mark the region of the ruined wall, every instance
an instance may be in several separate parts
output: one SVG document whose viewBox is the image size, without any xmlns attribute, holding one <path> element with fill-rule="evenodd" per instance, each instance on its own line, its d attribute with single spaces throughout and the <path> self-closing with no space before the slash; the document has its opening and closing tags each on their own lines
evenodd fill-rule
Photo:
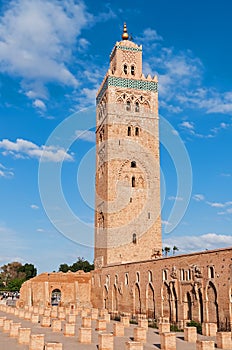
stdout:
<svg viewBox="0 0 232 350">
<path fill-rule="evenodd" d="M 60 305 L 63 306 L 68 305 L 72 303 L 81 306 L 85 306 L 90 305 L 91 293 L 91 284 L 90 280 L 91 278 L 90 273 L 84 273 L 83 271 L 79 271 L 75 273 L 71 272 L 63 273 L 62 272 L 56 273 L 43 273 L 32 279 L 28 281 L 23 284 L 20 290 L 20 301 L 21 305 L 38 306 L 47 306 L 51 305 L 51 300 L 53 290 L 59 290 L 61 293 L 61 298 Z"/>
<path fill-rule="evenodd" d="M 92 273 L 92 288 L 91 299 L 94 307 L 106 307 L 111 312 L 129 312 L 133 314 L 141 313 L 145 313 L 148 317 L 157 319 L 162 316 L 169 317 L 171 322 L 183 325 L 183 321 L 192 319 L 198 322 L 210 322 L 217 323 L 221 328 L 230 326 L 232 319 L 231 313 L 232 301 L 232 285 L 231 281 L 232 275 L 232 248 L 209 251 L 193 254 L 160 258 L 155 260 L 135 263 L 110 266 L 97 270 Z"/>
</svg>

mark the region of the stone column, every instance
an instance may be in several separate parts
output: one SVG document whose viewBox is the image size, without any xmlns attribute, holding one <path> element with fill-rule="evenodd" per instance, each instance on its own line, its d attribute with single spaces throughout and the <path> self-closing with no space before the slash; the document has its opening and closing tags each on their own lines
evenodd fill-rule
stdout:
<svg viewBox="0 0 232 350">
<path fill-rule="evenodd" d="M 44 327 L 50 327 L 51 325 L 51 320 L 49 316 L 43 316 L 42 319 L 41 326 Z"/>
<path fill-rule="evenodd" d="M 113 325 L 113 334 L 114 336 L 123 337 L 124 335 L 124 326 L 123 324 L 119 322 L 115 322 Z"/>
<path fill-rule="evenodd" d="M 82 317 L 82 327 L 85 328 L 91 328 L 92 321 L 91 317 Z"/>
<path fill-rule="evenodd" d="M 6 333 L 10 332 L 10 327 L 13 322 L 13 320 L 7 319 L 6 318 L 3 322 L 3 332 Z"/>
<path fill-rule="evenodd" d="M 176 334 L 174 333 L 161 333 L 160 337 L 161 345 L 161 350 L 176 350 Z"/>
<path fill-rule="evenodd" d="M 96 330 L 99 331 L 105 331 L 106 329 L 106 321 L 103 319 L 98 319 L 96 322 Z"/>
<path fill-rule="evenodd" d="M 31 322 L 34 324 L 39 323 L 39 315 L 37 314 L 32 314 L 31 317 Z"/>
<path fill-rule="evenodd" d="M 121 316 L 121 319 L 120 320 L 125 327 L 129 327 L 130 325 L 130 317 L 128 316 Z"/>
<path fill-rule="evenodd" d="M 31 329 L 29 328 L 19 328 L 18 337 L 18 343 L 21 344 L 26 344 L 28 345 L 30 341 Z"/>
<path fill-rule="evenodd" d="M 159 323 L 159 334 L 163 333 L 167 333 L 170 332 L 170 323 Z"/>
<path fill-rule="evenodd" d="M 231 332 L 217 332 L 216 335 L 216 340 L 217 348 L 226 349 L 232 349 L 232 343 L 231 336 Z"/>
<path fill-rule="evenodd" d="M 203 341 L 197 340 L 196 345 L 196 350 L 213 350 L 215 349 L 214 345 L 214 341 Z"/>
<path fill-rule="evenodd" d="M 125 343 L 126 347 L 126 350 L 143 350 L 143 344 L 139 342 L 131 341 L 129 341 Z"/>
<path fill-rule="evenodd" d="M 19 328 L 21 327 L 21 323 L 11 323 L 10 330 L 10 337 L 18 337 Z"/>
<path fill-rule="evenodd" d="M 139 327 L 135 327 L 134 330 L 134 341 L 144 343 L 146 343 L 147 335 L 147 329 L 145 328 Z"/>
<path fill-rule="evenodd" d="M 74 336 L 75 334 L 75 324 L 73 323 L 65 323 L 64 326 L 64 335 L 67 336 Z"/>
<path fill-rule="evenodd" d="M 67 322 L 70 323 L 74 323 L 75 325 L 76 321 L 76 315 L 72 314 L 71 315 L 67 315 Z"/>
<path fill-rule="evenodd" d="M 148 320 L 143 318 L 139 318 L 138 321 L 138 327 L 140 327 L 148 329 Z"/>
<path fill-rule="evenodd" d="M 102 333 L 98 335 L 98 349 L 101 350 L 114 350 L 114 339 L 113 334 L 109 334 L 105 333 L 105 334 Z"/>
<path fill-rule="evenodd" d="M 55 332 L 60 332 L 61 330 L 61 320 L 60 320 L 54 319 L 56 320 L 52 320 L 52 331 Z"/>
<path fill-rule="evenodd" d="M 80 343 L 91 344 L 92 340 L 92 329 L 90 328 L 86 328 L 80 327 L 82 328 L 79 328 L 78 336 L 78 340 Z"/>
<path fill-rule="evenodd" d="M 29 350 L 44 350 L 44 339 L 45 335 L 43 334 L 32 334 L 30 337 Z"/>
<path fill-rule="evenodd" d="M 197 337 L 197 331 L 196 327 L 185 327 L 184 330 L 184 340 L 188 342 L 191 342 L 196 343 Z"/>
</svg>

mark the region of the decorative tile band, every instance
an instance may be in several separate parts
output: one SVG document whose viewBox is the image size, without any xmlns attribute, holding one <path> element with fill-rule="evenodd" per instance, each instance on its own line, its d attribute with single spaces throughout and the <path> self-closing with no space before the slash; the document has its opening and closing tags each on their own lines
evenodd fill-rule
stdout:
<svg viewBox="0 0 232 350">
<path fill-rule="evenodd" d="M 143 50 L 140 48 L 129 47 L 125 46 L 118 45 L 115 47 L 123 50 L 131 51 L 135 51 L 138 52 L 139 50 L 139 52 Z"/>
<path fill-rule="evenodd" d="M 158 90 L 158 82 L 139 80 L 129 79 L 125 78 L 110 76 L 108 76 L 97 97 L 97 102 L 98 104 L 103 95 L 108 87 L 111 86 L 126 88 L 130 88 L 139 90 L 152 91 L 157 92 Z"/>
</svg>

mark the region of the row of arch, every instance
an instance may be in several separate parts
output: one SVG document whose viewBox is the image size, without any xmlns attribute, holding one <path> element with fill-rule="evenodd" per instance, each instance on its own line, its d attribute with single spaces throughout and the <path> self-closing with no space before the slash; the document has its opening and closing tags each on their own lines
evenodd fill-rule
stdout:
<svg viewBox="0 0 232 350">
<path fill-rule="evenodd" d="M 137 314 L 146 313 L 147 317 L 151 319 L 157 319 L 160 317 L 168 317 L 171 323 L 177 323 L 181 320 L 194 320 L 201 323 L 206 322 L 216 323 L 219 327 L 219 313 L 217 297 L 217 291 L 215 285 L 210 281 L 206 289 L 206 297 L 204 301 L 202 288 L 192 289 L 187 290 L 183 295 L 183 300 L 179 299 L 176 285 L 173 283 L 168 284 L 164 281 L 162 288 L 160 297 L 151 281 L 146 285 L 145 298 L 142 295 L 142 291 L 138 280 L 134 285 L 133 289 L 130 294 L 131 300 L 128 300 L 128 295 L 124 297 L 127 298 L 127 305 L 130 301 L 133 310 L 133 314 Z M 120 312 L 121 305 L 125 303 L 123 294 L 119 292 L 117 284 L 115 284 L 109 289 L 105 284 L 103 294 L 103 307 L 108 309 L 110 311 L 116 311 Z M 157 303 L 159 299 L 161 302 Z"/>
</svg>

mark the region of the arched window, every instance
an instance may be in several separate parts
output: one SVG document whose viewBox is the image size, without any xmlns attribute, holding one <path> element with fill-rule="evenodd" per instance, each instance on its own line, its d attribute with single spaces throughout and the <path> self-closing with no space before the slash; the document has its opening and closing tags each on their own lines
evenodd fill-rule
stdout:
<svg viewBox="0 0 232 350">
<path fill-rule="evenodd" d="M 135 136 L 139 136 L 139 128 L 137 126 L 135 129 Z"/>
<path fill-rule="evenodd" d="M 131 127 L 129 125 L 127 135 L 130 136 L 131 136 Z"/>
<path fill-rule="evenodd" d="M 123 70 L 126 75 L 128 73 L 128 69 L 126 64 L 124 64 Z"/>
<path fill-rule="evenodd" d="M 129 111 L 131 110 L 131 105 L 130 101 L 127 101 L 126 104 L 126 110 Z"/>
<path fill-rule="evenodd" d="M 210 266 L 208 271 L 209 273 L 209 278 L 214 278 L 214 267 L 212 266 Z"/>
<path fill-rule="evenodd" d="M 118 275 L 115 275 L 115 284 L 118 284 Z"/>
<path fill-rule="evenodd" d="M 148 281 L 151 282 L 152 282 L 152 272 L 150 271 L 148 271 Z"/>
<path fill-rule="evenodd" d="M 125 285 L 128 285 L 129 283 L 129 276 L 127 272 L 125 275 Z"/>
<path fill-rule="evenodd" d="M 140 275 L 138 271 L 136 274 L 136 282 L 139 283 L 140 279 Z"/>
<path fill-rule="evenodd" d="M 135 233 L 133 233 L 132 240 L 132 241 L 135 245 L 137 242 L 137 237 Z"/>
<path fill-rule="evenodd" d="M 163 270 L 163 281 L 166 281 L 167 279 L 167 270 Z"/>
<path fill-rule="evenodd" d="M 131 163 L 131 168 L 136 168 L 136 163 L 137 162 L 133 161 Z"/>
<path fill-rule="evenodd" d="M 135 66 L 133 64 L 131 67 L 131 75 L 135 75 Z"/>
<path fill-rule="evenodd" d="M 132 176 L 132 187 L 135 187 L 135 178 L 136 177 Z"/>
<path fill-rule="evenodd" d="M 139 112 L 139 103 L 137 101 L 135 104 L 135 112 Z"/>
</svg>

